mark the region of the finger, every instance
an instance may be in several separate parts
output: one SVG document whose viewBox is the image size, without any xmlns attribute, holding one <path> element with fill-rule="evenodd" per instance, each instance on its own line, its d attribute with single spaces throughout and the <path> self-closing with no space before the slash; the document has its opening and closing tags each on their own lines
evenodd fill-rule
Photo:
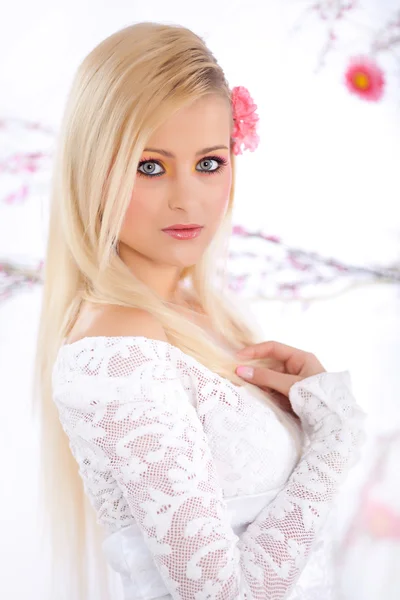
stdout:
<svg viewBox="0 0 400 600">
<path fill-rule="evenodd" d="M 251 358 L 264 358 L 266 354 L 270 354 L 272 353 L 278 358 L 283 361 L 287 360 L 293 352 L 297 350 L 296 348 L 286 345 L 276 341 L 265 341 L 256 344 L 252 344 L 239 351 L 238 355 L 239 354 L 244 354 L 247 356 L 251 356 Z"/>
<path fill-rule="evenodd" d="M 292 374 L 299 373 L 303 367 L 309 355 L 309 353 L 291 346 L 275 341 L 268 341 L 248 346 L 236 354 L 240 356 L 252 359 L 265 358 L 268 356 L 272 356 L 285 364 L 288 372 Z"/>
<path fill-rule="evenodd" d="M 241 364 L 236 370 L 237 374 L 244 379 L 260 387 L 269 387 L 287 396 L 290 388 L 294 383 L 301 380 L 301 377 L 284 373 L 280 373 L 264 367 L 249 367 Z"/>
</svg>

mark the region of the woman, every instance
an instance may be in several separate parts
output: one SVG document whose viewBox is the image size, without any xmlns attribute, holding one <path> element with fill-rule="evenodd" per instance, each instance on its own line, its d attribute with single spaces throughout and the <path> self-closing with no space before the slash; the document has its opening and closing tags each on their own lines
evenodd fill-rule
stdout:
<svg viewBox="0 0 400 600">
<path fill-rule="evenodd" d="M 100 544 L 108 563 L 121 577 L 125 598 L 224 599 L 315 598 L 329 598 L 328 574 L 322 570 L 312 590 L 305 573 L 317 555 L 315 545 L 339 484 L 355 459 L 360 441 L 360 411 L 352 395 L 348 372 L 328 374 L 314 355 L 276 343 L 263 344 L 224 287 L 224 277 L 220 275 L 233 209 L 235 155 L 257 146 L 255 106 L 244 88 L 230 90 L 222 70 L 202 39 L 184 27 L 141 22 L 109 36 L 86 57 L 77 72 L 66 108 L 55 162 L 42 315 L 38 340 L 38 380 L 43 432 L 43 470 L 52 536 L 56 588 L 51 598 L 88 599 L 86 583 Z M 253 380 L 240 377 L 239 364 L 256 367 Z M 251 356 L 235 354 L 248 345 Z M 99 563 L 97 579 L 107 571 Z M 56 566 L 67 571 L 63 580 Z"/>
</svg>

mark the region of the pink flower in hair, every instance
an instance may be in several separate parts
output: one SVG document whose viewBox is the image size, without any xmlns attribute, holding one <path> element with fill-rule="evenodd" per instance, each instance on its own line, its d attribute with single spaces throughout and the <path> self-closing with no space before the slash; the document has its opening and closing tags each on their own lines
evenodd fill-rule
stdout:
<svg viewBox="0 0 400 600">
<path fill-rule="evenodd" d="M 255 112 L 257 107 L 250 95 L 248 90 L 243 86 L 237 86 L 232 89 L 231 96 L 232 107 L 234 123 L 234 128 L 232 136 L 234 142 L 233 147 L 233 151 L 235 155 L 242 154 L 242 144 L 246 150 L 254 151 L 258 146 L 260 140 L 256 130 L 257 124 L 259 120 L 259 115 Z"/>
</svg>

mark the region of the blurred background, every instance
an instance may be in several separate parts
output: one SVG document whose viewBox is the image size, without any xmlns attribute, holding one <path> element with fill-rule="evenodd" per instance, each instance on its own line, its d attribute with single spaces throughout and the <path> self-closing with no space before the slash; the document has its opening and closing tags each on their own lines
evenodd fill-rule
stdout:
<svg viewBox="0 0 400 600">
<path fill-rule="evenodd" d="M 63 2 L 15 0 L 2 8 L 0 26 L 0 436 L 1 487 L 0 502 L 0 596 L 9 600 L 42 600 L 47 574 L 47 555 L 40 549 L 37 499 L 38 429 L 31 415 L 31 376 L 41 297 L 41 271 L 47 232 L 48 196 L 54 147 L 66 97 L 76 68 L 91 49 L 113 32 L 137 21 L 155 21 L 188 26 L 204 38 L 224 69 L 230 86 L 246 85 L 259 108 L 261 141 L 258 150 L 238 157 L 235 221 L 229 261 L 230 283 L 269 339 L 274 339 L 315 353 L 328 371 L 350 370 L 355 395 L 367 414 L 367 441 L 360 461 L 346 481 L 338 497 L 339 516 L 334 524 L 338 546 L 336 565 L 339 600 L 395 600 L 400 594 L 400 211 L 399 194 L 400 152 L 400 0 L 220 0 L 212 4 L 181 0 L 142 2 L 131 0 L 71 0 Z"/>
</svg>

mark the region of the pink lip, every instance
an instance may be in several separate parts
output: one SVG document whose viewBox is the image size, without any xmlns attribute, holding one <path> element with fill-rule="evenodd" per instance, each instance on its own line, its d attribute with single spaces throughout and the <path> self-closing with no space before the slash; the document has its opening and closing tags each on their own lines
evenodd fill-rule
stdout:
<svg viewBox="0 0 400 600">
<path fill-rule="evenodd" d="M 195 229 L 203 227 L 197 224 L 176 224 L 164 229 L 163 230 L 163 231 L 172 230 L 193 229 Z"/>
<path fill-rule="evenodd" d="M 203 228 L 204 227 L 199 227 L 195 228 L 190 228 L 170 229 L 172 228 L 162 230 L 167 234 L 176 239 L 186 240 L 195 238 L 199 236 Z"/>
</svg>

